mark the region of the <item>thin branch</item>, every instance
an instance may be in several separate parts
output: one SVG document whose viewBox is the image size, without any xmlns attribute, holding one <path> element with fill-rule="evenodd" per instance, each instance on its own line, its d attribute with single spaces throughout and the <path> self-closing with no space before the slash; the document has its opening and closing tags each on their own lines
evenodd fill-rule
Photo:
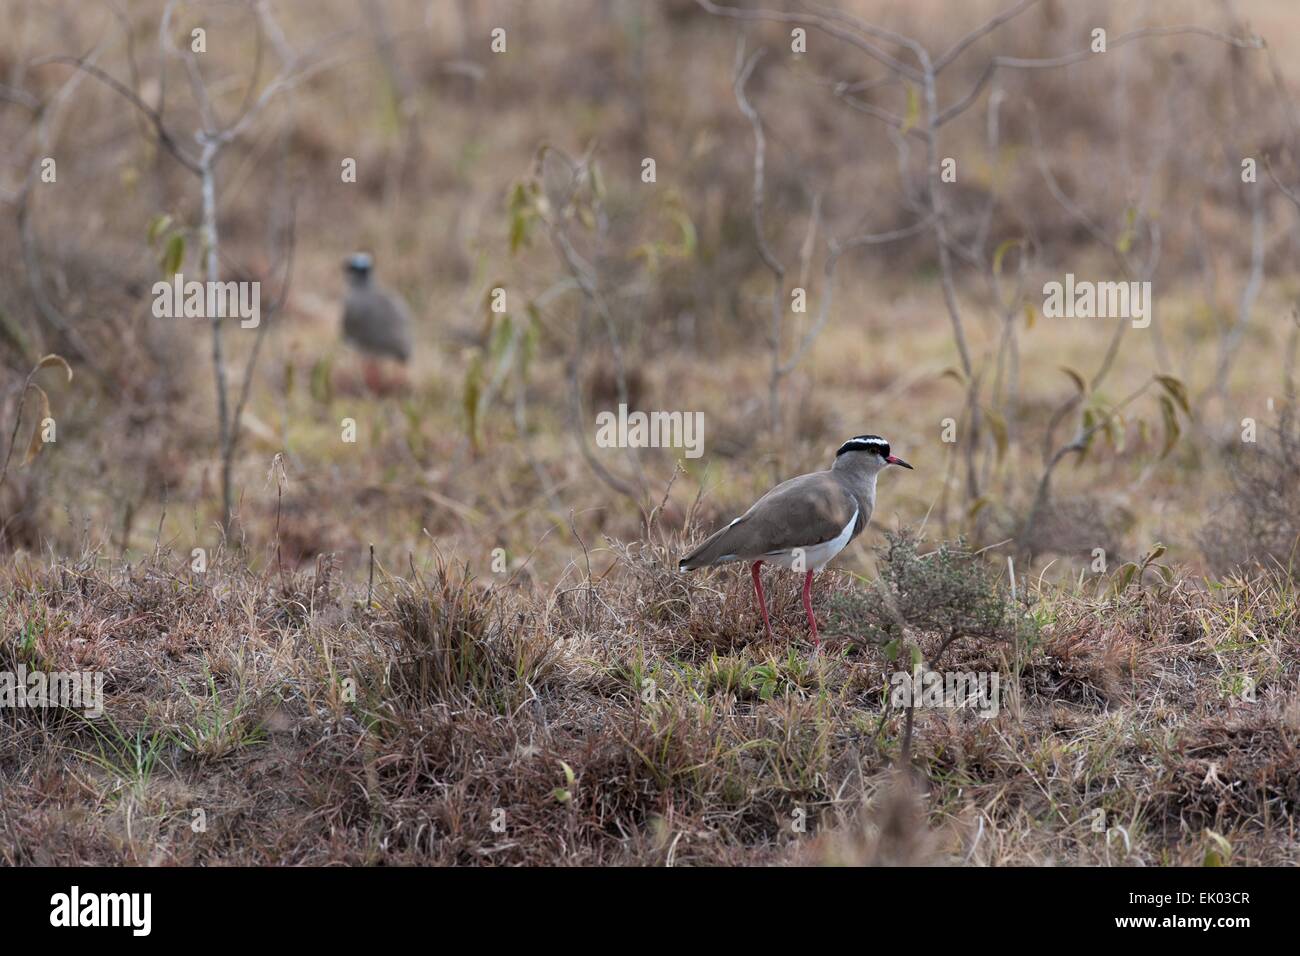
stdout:
<svg viewBox="0 0 1300 956">
<path fill-rule="evenodd" d="M 254 0 L 256 12 L 262 25 L 262 32 L 269 38 L 284 66 L 297 62 L 298 58 L 276 18 L 267 0 Z"/>
<path fill-rule="evenodd" d="M 813 8 L 823 16 L 850 26 L 867 35 L 883 41 L 905 47 L 915 56 L 924 69 L 924 64 L 928 57 L 928 53 L 918 41 L 910 37 L 871 23 L 859 17 L 833 8 L 812 4 Z M 916 76 L 918 80 L 923 79 L 923 73 Z"/>
<path fill-rule="evenodd" d="M 35 67 L 48 64 L 57 63 L 73 66 L 107 86 L 137 108 L 152 124 L 160 144 L 186 168 L 196 175 L 201 175 L 201 170 L 198 160 L 181 148 L 174 137 L 163 123 L 161 114 L 143 101 L 135 92 L 101 69 L 89 63 L 83 58 L 67 55 L 52 55 L 35 59 L 31 65 Z"/>
<path fill-rule="evenodd" d="M 812 327 L 808 329 L 788 359 L 778 366 L 779 375 L 783 377 L 790 374 L 806 356 L 814 343 L 828 323 L 833 296 L 835 270 L 841 254 L 854 249 L 897 241 L 921 233 L 933 224 L 933 214 L 911 225 L 887 232 L 860 235 L 841 242 L 832 239 L 827 242 L 830 251 L 823 270 L 823 281 L 825 286 L 819 305 L 818 316 Z"/>
<path fill-rule="evenodd" d="M 755 144 L 753 166 L 752 204 L 756 239 L 760 255 L 767 267 L 781 280 L 785 273 L 785 267 L 775 256 L 766 239 L 764 232 L 764 190 L 766 141 L 760 116 L 747 98 L 745 87 L 755 67 L 766 51 L 760 48 L 752 54 L 737 75 L 733 86 L 739 108 L 749 121 L 752 127 Z"/>
<path fill-rule="evenodd" d="M 854 110 L 882 121 L 902 133 L 906 121 L 901 117 L 880 107 L 849 95 L 837 88 L 833 91 L 837 98 Z M 907 134 L 921 138 L 925 138 L 927 134 L 923 128 L 913 125 L 906 130 Z"/>
<path fill-rule="evenodd" d="M 251 386 L 260 351 L 272 317 L 284 306 L 292 280 L 296 246 L 296 197 L 291 197 L 289 204 L 289 225 L 283 278 L 277 296 L 260 317 L 260 324 L 254 344 L 246 363 L 244 377 L 232 417 L 232 432 L 231 447 L 232 455 L 240 437 L 242 417 L 251 392 Z"/>
<path fill-rule="evenodd" d="M 14 198 L 17 209 L 17 225 L 29 285 L 38 309 L 45 321 L 65 338 L 77 357 L 101 384 L 105 381 L 105 375 L 92 350 L 87 347 L 78 332 L 60 311 L 46 292 L 37 245 L 37 239 L 32 219 L 33 189 L 41 164 L 38 156 L 47 153 L 56 134 L 51 134 L 50 128 L 60 117 L 60 107 L 68 100 L 87 74 L 79 71 L 74 73 L 39 111 L 34 134 L 37 150 L 21 189 Z M 90 65 L 90 57 L 97 57 L 98 51 L 92 51 L 86 62 Z"/>
<path fill-rule="evenodd" d="M 773 252 L 765 237 L 764 216 L 764 194 L 766 141 L 760 116 L 747 97 L 745 88 L 758 62 L 766 53 L 761 47 L 743 62 L 743 37 L 737 43 L 737 69 L 733 86 L 738 106 L 751 125 L 754 139 L 752 214 L 756 243 L 761 258 L 773 275 L 768 342 L 770 355 L 769 372 L 769 408 L 770 430 L 774 447 L 779 446 L 777 440 L 780 430 L 780 383 L 782 378 L 781 349 L 784 309 L 785 267 Z M 780 472 L 779 451 L 772 462 L 774 471 Z"/>
<path fill-rule="evenodd" d="M 812 206 L 804 239 L 799 255 L 799 266 L 797 282 L 800 287 L 806 288 L 807 284 L 811 260 L 815 250 L 817 234 L 822 225 L 822 192 L 819 188 L 813 193 Z"/>
<path fill-rule="evenodd" d="M 615 491 L 631 499 L 640 508 L 643 498 L 642 492 L 624 479 L 610 471 L 593 452 L 587 443 L 583 423 L 582 391 L 580 375 L 580 363 L 591 300 L 584 295 L 580 312 L 580 327 L 566 364 L 566 376 L 570 384 L 571 426 L 581 453 L 593 473 Z"/>
<path fill-rule="evenodd" d="M 1029 127 L 1036 163 L 1049 191 L 1058 204 L 1088 232 L 1097 242 L 1105 247 L 1114 257 L 1125 278 L 1132 279 L 1132 273 L 1126 258 L 1115 241 L 1099 226 L 1064 191 L 1048 165 L 1035 110 L 1031 108 Z"/>
<path fill-rule="evenodd" d="M 1037 4 L 1041 0 L 1023 0 L 1015 6 L 992 18 L 983 25 L 965 36 L 946 52 L 934 61 L 933 68 L 935 75 L 940 74 L 944 68 L 956 59 L 974 43 Z"/>
<path fill-rule="evenodd" d="M 1277 176 L 1274 170 L 1271 162 L 1271 158 L 1266 155 L 1265 160 L 1266 169 L 1273 183 L 1284 196 L 1287 199 L 1300 211 L 1300 194 L 1283 184 Z"/>
<path fill-rule="evenodd" d="M 997 56 L 990 60 L 974 86 L 964 97 L 938 114 L 936 125 L 940 127 L 958 116 L 971 106 L 999 68 L 1016 69 L 1046 69 L 1067 66 L 1098 56 L 1089 49 L 1053 58 L 1024 58 Z M 1108 40 L 1107 50 L 1144 38 L 1190 35 L 1211 38 L 1242 49 L 1264 49 L 1263 40 L 1257 36 L 1243 38 L 1196 26 L 1144 27 Z"/>
<path fill-rule="evenodd" d="M 712 14 L 747 21 L 770 21 L 811 27 L 854 46 L 893 70 L 919 83 L 923 77 L 918 71 L 895 59 L 873 44 L 869 43 L 853 33 L 838 26 L 827 17 L 762 9 L 745 9 L 718 5 L 709 0 L 695 0 L 703 9 Z"/>
<path fill-rule="evenodd" d="M 1265 265 L 1264 206 L 1257 189 L 1250 189 L 1251 221 L 1251 256 L 1248 277 L 1241 294 L 1236 321 L 1221 341 L 1220 352 L 1216 370 L 1215 391 L 1220 398 L 1226 396 L 1229 373 L 1250 322 L 1263 279 Z"/>
<path fill-rule="evenodd" d="M 41 108 L 41 102 L 36 96 L 16 87 L 0 84 L 0 99 L 20 105 L 34 115 L 39 115 Z"/>
<path fill-rule="evenodd" d="M 933 224 L 936 215 L 932 211 L 924 218 L 908 226 L 885 232 L 859 235 L 846 240 L 838 244 L 837 252 L 843 252 L 851 249 L 888 243 L 911 237 L 922 232 Z"/>
</svg>

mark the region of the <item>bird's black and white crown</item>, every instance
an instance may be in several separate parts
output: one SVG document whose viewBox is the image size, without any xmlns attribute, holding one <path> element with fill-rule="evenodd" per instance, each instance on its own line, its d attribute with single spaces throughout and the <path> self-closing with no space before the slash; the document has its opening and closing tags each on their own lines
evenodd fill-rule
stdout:
<svg viewBox="0 0 1300 956">
<path fill-rule="evenodd" d="M 890 453 L 890 446 L 884 438 L 876 435 L 863 435 L 849 439 L 837 450 L 836 457 L 850 451 L 869 451 L 878 453 L 882 457 L 888 457 Z"/>
</svg>

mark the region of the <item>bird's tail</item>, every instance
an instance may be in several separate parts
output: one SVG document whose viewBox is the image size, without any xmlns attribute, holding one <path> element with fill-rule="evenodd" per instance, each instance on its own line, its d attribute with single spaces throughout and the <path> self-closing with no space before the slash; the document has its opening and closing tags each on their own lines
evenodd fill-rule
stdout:
<svg viewBox="0 0 1300 956">
<path fill-rule="evenodd" d="M 686 572 L 720 563 L 724 560 L 730 560 L 733 556 L 728 554 L 726 544 L 724 540 L 726 533 L 733 527 L 729 525 L 716 532 L 708 538 L 695 549 L 680 560 L 678 568 L 679 572 Z"/>
</svg>

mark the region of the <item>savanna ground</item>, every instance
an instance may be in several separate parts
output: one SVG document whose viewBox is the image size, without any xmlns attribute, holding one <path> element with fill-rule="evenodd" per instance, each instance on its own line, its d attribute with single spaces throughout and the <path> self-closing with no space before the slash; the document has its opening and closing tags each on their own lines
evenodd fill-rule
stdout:
<svg viewBox="0 0 1300 956">
<path fill-rule="evenodd" d="M 1299 858 L 1300 620 L 1291 557 L 1300 529 L 1294 389 L 1297 226 L 1296 12 L 1289 2 L 1034 3 L 957 53 L 937 80 L 939 111 L 978 89 L 967 110 L 936 127 L 916 78 L 815 27 L 796 56 L 788 24 L 739 22 L 690 2 L 4 2 L 0 14 L 0 419 L 6 462 L 0 485 L 0 670 L 102 671 L 105 716 L 55 709 L 0 710 L 0 859 L 7 863 L 1280 864 Z M 871 526 L 814 588 L 826 646 L 813 656 L 794 577 L 768 577 L 775 641 L 764 637 L 744 568 L 679 576 L 677 556 L 780 478 L 826 466 L 845 437 L 880 432 L 917 470 L 886 472 Z M 264 325 L 220 324 L 229 410 L 248 386 L 236 438 L 223 447 L 208 323 L 153 316 L 151 284 L 165 274 L 207 275 L 202 180 L 160 142 L 156 120 L 188 158 L 205 122 L 227 128 L 251 108 L 214 166 L 220 277 L 263 282 Z M 403 384 L 374 395 L 338 334 L 342 255 L 364 248 L 417 315 L 417 347 Z M 917 38 L 936 58 L 1003 7 L 989 3 L 845 2 L 834 9 L 789 5 L 917 70 L 916 52 L 865 23 Z M 705 456 L 594 447 L 594 415 L 624 399 L 634 408 L 703 412 Z M 999 713 L 921 707 L 911 716 L 889 704 L 888 678 L 911 660 L 1002 677 Z M 1153 323 L 1044 316 L 1041 288 L 1069 273 L 1104 281 L 1151 280 Z M 984 70 L 991 57 L 1050 58 L 1088 49 L 1094 27 L 1108 29 L 1112 49 L 1054 68 Z M 746 104 L 764 131 L 763 240 L 780 280 L 754 240 L 754 128 Z M 929 180 L 928 136 L 957 169 L 955 182 Z M 1153 25 L 1195 25 L 1200 31 L 1115 39 Z M 894 232 L 899 239 L 837 250 L 855 234 Z M 203 54 L 182 53 L 195 26 L 207 30 Z"/>
</svg>

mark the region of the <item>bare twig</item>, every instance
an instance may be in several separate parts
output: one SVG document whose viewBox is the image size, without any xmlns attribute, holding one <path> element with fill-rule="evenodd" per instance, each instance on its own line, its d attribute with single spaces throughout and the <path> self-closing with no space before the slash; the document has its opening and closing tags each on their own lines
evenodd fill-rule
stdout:
<svg viewBox="0 0 1300 956">
<path fill-rule="evenodd" d="M 780 420 L 781 341 L 785 308 L 784 297 L 785 266 L 776 256 L 766 238 L 764 222 L 764 200 L 766 141 L 761 118 L 747 97 L 745 88 L 756 66 L 765 54 L 765 50 L 759 49 L 740 65 L 740 47 L 737 51 L 738 68 L 734 82 L 734 92 L 740 109 L 750 123 L 754 139 L 752 201 L 752 215 L 756 242 L 760 257 L 773 276 L 773 287 L 770 299 L 771 311 L 768 339 L 770 356 L 769 399 L 770 428 L 774 449 L 779 448 Z M 779 454 L 773 461 L 774 470 L 780 472 Z"/>
<path fill-rule="evenodd" d="M 1053 69 L 1084 61 L 1097 56 L 1090 49 L 1052 58 L 1023 58 L 996 56 L 989 61 L 976 83 L 965 96 L 939 113 L 935 124 L 940 127 L 960 115 L 974 103 L 999 69 Z M 1171 26 L 1167 27 L 1151 27 L 1135 30 L 1110 39 L 1107 45 L 1108 50 L 1142 39 L 1154 37 L 1197 36 L 1213 39 L 1240 48 L 1263 49 L 1263 40 L 1256 36 L 1242 38 L 1195 26 Z"/>
<path fill-rule="evenodd" d="M 1242 291 L 1235 322 L 1221 340 L 1215 378 L 1215 393 L 1221 398 L 1226 395 L 1229 373 L 1250 322 L 1257 297 L 1263 281 L 1264 267 L 1264 206 L 1258 189 L 1249 189 L 1249 201 L 1251 212 L 1251 256 L 1248 277 Z"/>
<path fill-rule="evenodd" d="M 120 95 L 145 116 L 153 127 L 158 142 L 184 167 L 197 175 L 202 172 L 198 159 L 180 146 L 176 138 L 164 124 L 161 113 L 149 106 L 132 90 L 85 58 L 65 55 L 52 55 L 34 60 L 31 65 L 62 64 L 74 66 Z"/>
<path fill-rule="evenodd" d="M 722 6 L 707 0 L 696 0 L 701 7 L 712 14 L 739 20 L 765 20 L 811 27 L 836 38 L 860 50 L 896 72 L 915 81 L 921 80 L 918 72 L 890 56 L 881 49 L 833 22 L 829 17 L 810 14 L 795 13 L 758 9 L 748 9 Z"/>
</svg>

